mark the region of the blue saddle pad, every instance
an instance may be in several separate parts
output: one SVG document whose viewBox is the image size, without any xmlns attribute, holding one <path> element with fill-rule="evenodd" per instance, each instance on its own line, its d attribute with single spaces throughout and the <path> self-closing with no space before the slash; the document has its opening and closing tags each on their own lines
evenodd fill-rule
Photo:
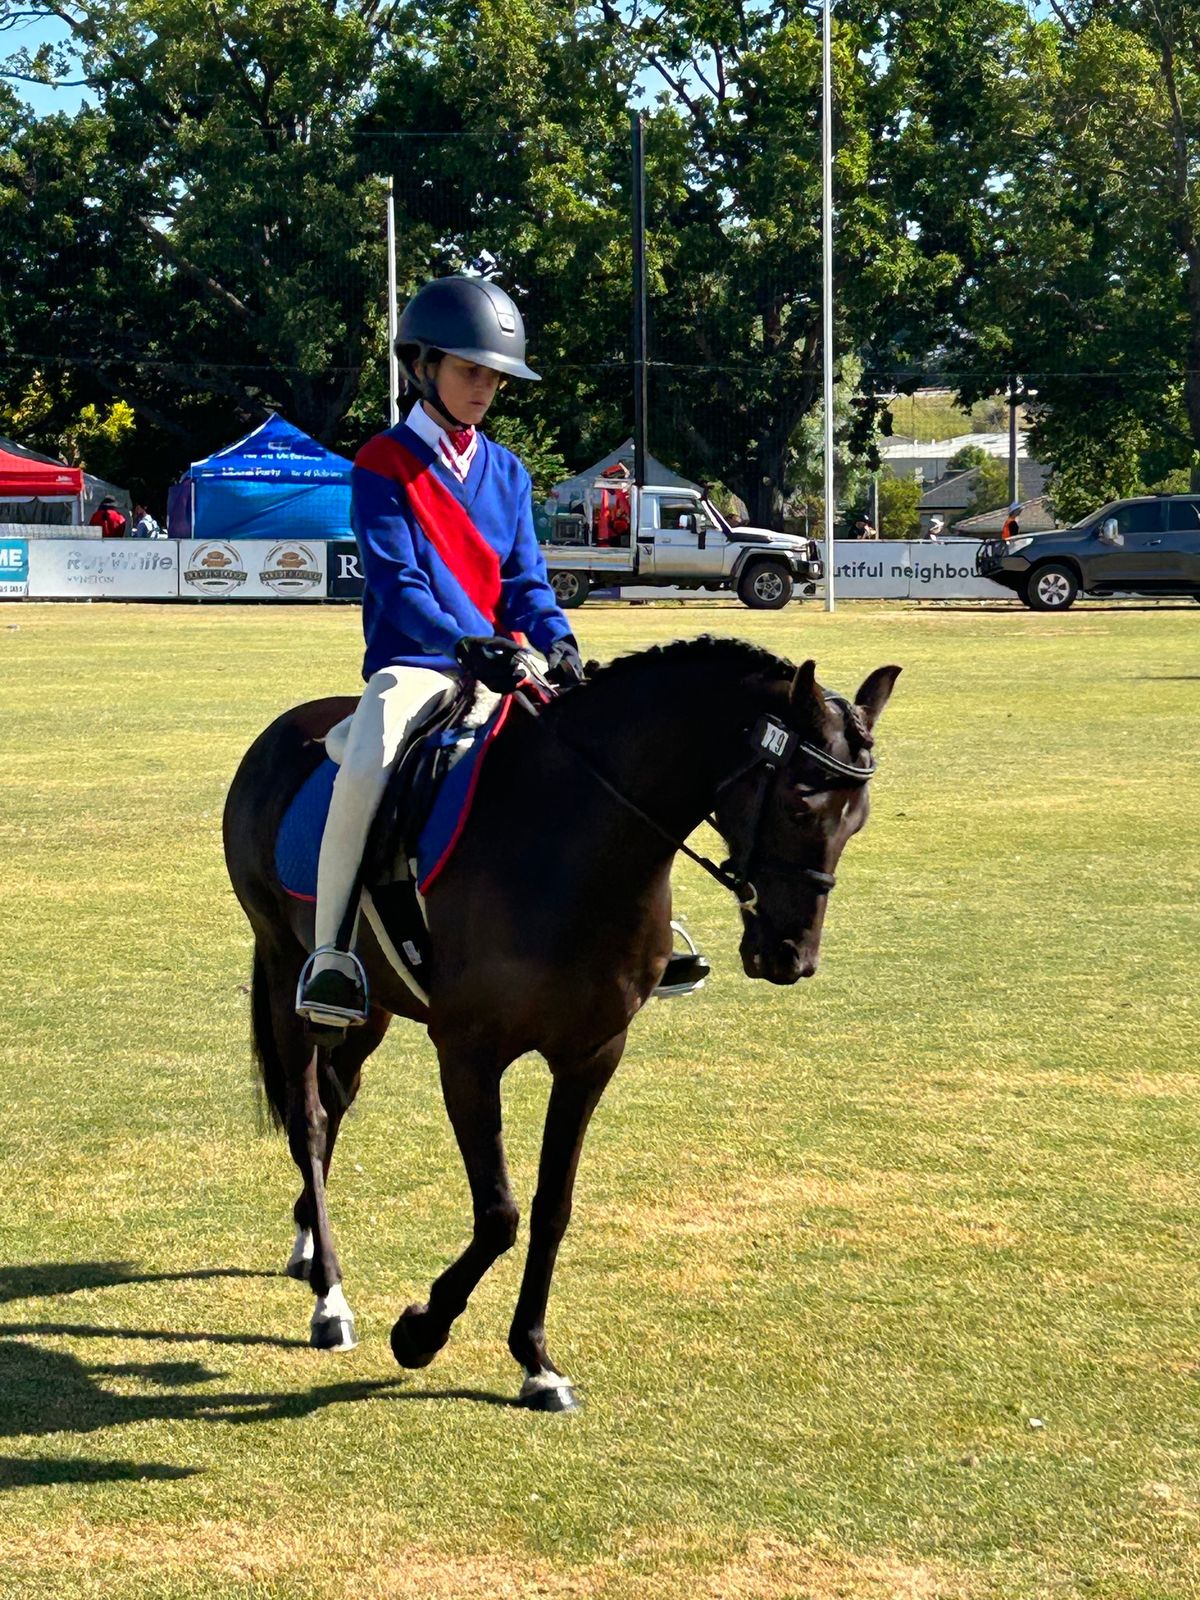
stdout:
<svg viewBox="0 0 1200 1600">
<path fill-rule="evenodd" d="M 450 858 L 469 814 L 484 755 L 505 721 L 511 702 L 506 697 L 482 725 L 449 727 L 430 736 L 447 752 L 447 766 L 433 798 L 430 810 L 420 828 L 415 851 L 418 887 L 424 895 Z M 275 867 L 280 881 L 290 896 L 315 901 L 319 852 L 338 766 L 327 757 L 301 785 L 283 817 L 276 840 Z"/>
</svg>

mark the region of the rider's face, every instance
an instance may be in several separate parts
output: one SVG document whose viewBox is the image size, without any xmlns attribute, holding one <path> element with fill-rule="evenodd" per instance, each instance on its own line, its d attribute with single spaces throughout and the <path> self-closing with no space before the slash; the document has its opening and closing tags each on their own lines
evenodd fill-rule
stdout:
<svg viewBox="0 0 1200 1600">
<path fill-rule="evenodd" d="M 435 374 L 438 393 L 449 414 L 464 423 L 473 426 L 481 423 L 493 400 L 500 384 L 500 374 L 491 369 L 446 353 L 436 365 Z"/>
</svg>

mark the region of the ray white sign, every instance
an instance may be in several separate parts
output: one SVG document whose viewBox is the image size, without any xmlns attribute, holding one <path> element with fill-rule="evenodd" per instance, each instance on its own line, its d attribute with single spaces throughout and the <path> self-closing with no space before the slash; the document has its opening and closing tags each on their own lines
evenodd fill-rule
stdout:
<svg viewBox="0 0 1200 1600">
<path fill-rule="evenodd" d="M 29 569 L 28 592 L 30 598 L 176 598 L 178 591 L 178 551 L 168 542 L 118 539 L 82 540 L 29 540 Z"/>
</svg>

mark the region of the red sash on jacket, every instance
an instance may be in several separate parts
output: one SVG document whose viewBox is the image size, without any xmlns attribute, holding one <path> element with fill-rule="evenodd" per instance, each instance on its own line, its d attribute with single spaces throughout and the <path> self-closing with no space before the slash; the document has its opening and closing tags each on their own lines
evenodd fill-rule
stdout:
<svg viewBox="0 0 1200 1600">
<path fill-rule="evenodd" d="M 500 558 L 475 525 L 467 511 L 418 454 L 392 435 L 380 434 L 364 445 L 355 458 L 355 465 L 403 483 L 414 515 L 424 534 L 472 602 L 494 628 L 498 627 L 497 615 L 501 596 Z"/>
</svg>

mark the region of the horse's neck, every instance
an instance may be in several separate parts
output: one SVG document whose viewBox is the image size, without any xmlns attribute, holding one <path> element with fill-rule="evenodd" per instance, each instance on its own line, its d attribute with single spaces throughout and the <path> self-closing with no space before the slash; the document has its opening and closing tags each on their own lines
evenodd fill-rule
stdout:
<svg viewBox="0 0 1200 1600">
<path fill-rule="evenodd" d="M 563 736 L 583 750 L 613 786 L 677 838 L 685 838 L 714 807 L 718 786 L 736 767 L 744 747 L 745 730 L 754 715 L 755 692 L 748 682 L 716 678 L 700 664 L 689 672 L 685 666 L 678 667 L 668 685 L 648 679 L 643 687 L 632 680 L 622 686 L 619 700 L 615 683 L 604 700 L 590 707 L 581 695 L 577 717 L 563 717 Z"/>
</svg>

